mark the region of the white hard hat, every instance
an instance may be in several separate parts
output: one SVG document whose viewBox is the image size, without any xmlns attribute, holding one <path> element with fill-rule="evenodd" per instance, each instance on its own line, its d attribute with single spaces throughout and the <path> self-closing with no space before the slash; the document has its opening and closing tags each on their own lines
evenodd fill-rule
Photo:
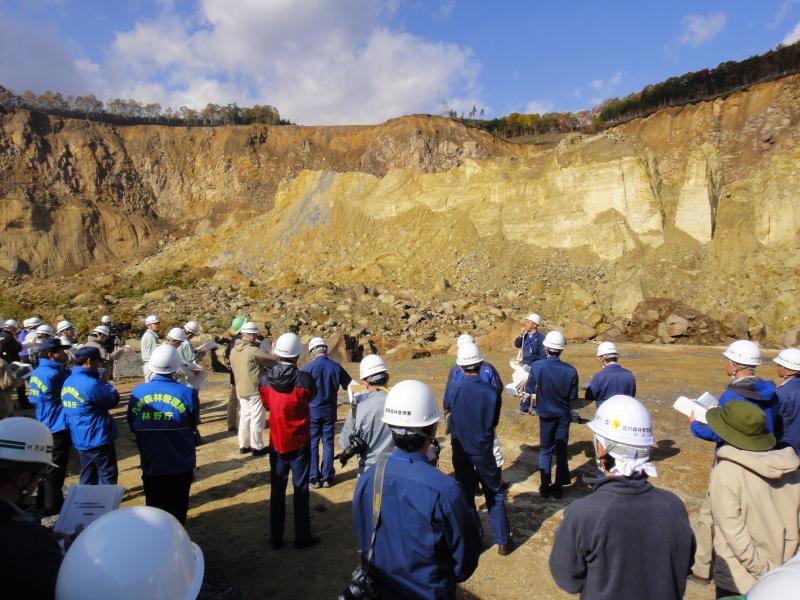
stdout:
<svg viewBox="0 0 800 600">
<path fill-rule="evenodd" d="M 762 354 L 759 345 L 755 342 L 748 340 L 736 340 L 728 346 L 723 355 L 734 363 L 747 366 L 758 366 L 762 364 Z"/>
<path fill-rule="evenodd" d="M 181 367 L 181 362 L 176 348 L 168 344 L 161 344 L 153 351 L 148 364 L 149 368 L 155 373 L 160 374 L 170 374 L 175 372 Z"/>
<path fill-rule="evenodd" d="M 460 366 L 468 366 L 477 364 L 483 361 L 484 359 L 476 343 L 464 343 L 457 347 L 457 353 L 456 364 Z"/>
<path fill-rule="evenodd" d="M 608 440 L 629 446 L 642 447 L 648 447 L 654 444 L 652 421 L 648 411 L 644 405 L 633 397 L 622 395 L 614 395 L 601 404 L 597 410 L 593 419 L 587 425 L 594 433 Z"/>
<path fill-rule="evenodd" d="M 63 320 L 57 323 L 56 329 L 56 333 L 60 333 L 68 329 L 73 329 L 75 328 L 74 324 L 67 320 Z"/>
<path fill-rule="evenodd" d="M 41 324 L 43 325 L 39 325 L 35 331 L 36 336 L 43 335 L 52 337 L 54 335 L 54 331 L 51 326 L 46 324 Z"/>
<path fill-rule="evenodd" d="M 294 358 L 299 356 L 303 352 L 302 344 L 299 338 L 295 333 L 289 332 L 290 333 L 285 333 L 278 337 L 273 352 L 276 356 L 284 358 Z"/>
<path fill-rule="evenodd" d="M 149 600 L 194 600 L 200 592 L 204 574 L 204 560 L 202 550 L 190 540 L 185 530 L 172 515 L 156 507 L 136 506 L 108 512 L 89 525 L 74 541 L 64 558 L 58 574 L 55 596 L 57 600 L 137 600 L 145 598 Z"/>
<path fill-rule="evenodd" d="M 534 313 L 530 313 L 526 318 L 526 320 L 530 321 L 538 325 L 541 323 L 541 318 L 538 314 Z"/>
<path fill-rule="evenodd" d="M 103 325 L 99 325 L 93 329 L 93 333 L 98 333 L 106 336 L 110 336 L 111 334 L 110 330 L 107 326 Z"/>
<path fill-rule="evenodd" d="M 111 316 L 107 315 L 105 315 L 101 317 L 101 323 L 105 325 L 111 324 L 112 320 Z"/>
<path fill-rule="evenodd" d="M 605 341 L 600 343 L 597 349 L 596 356 L 600 357 L 608 355 L 618 355 L 619 352 L 615 344 L 612 342 Z"/>
<path fill-rule="evenodd" d="M 185 330 L 194 335 L 198 335 L 201 333 L 201 329 L 199 323 L 195 321 L 188 321 L 184 326 Z"/>
<path fill-rule="evenodd" d="M 0 420 L 0 460 L 4 460 L 25 463 L 37 463 L 44 464 L 54 467 L 58 466 L 52 462 L 53 436 L 47 426 L 34 419 L 25 417 L 10 417 Z"/>
<path fill-rule="evenodd" d="M 251 321 L 247 321 L 240 327 L 239 333 L 244 334 L 259 334 L 259 329 L 257 324 Z"/>
<path fill-rule="evenodd" d="M 30 329 L 35 328 L 42 324 L 41 318 L 37 317 L 33 317 L 26 319 L 23 323 L 24 327 Z"/>
<path fill-rule="evenodd" d="M 361 362 L 359 368 L 359 375 L 360 379 L 364 380 L 376 374 L 385 372 L 388 373 L 388 368 L 383 360 L 380 356 L 373 354 L 364 357 Z"/>
<path fill-rule="evenodd" d="M 17 330 L 19 326 L 17 321 L 13 319 L 9 319 L 4 322 L 4 327 L 11 327 Z"/>
<path fill-rule="evenodd" d="M 75 345 L 71 339 L 66 336 L 60 336 L 59 338 L 60 344 L 66 348 L 64 349 L 69 349 L 75 346 Z"/>
<path fill-rule="evenodd" d="M 796 597 L 798 588 L 800 588 L 800 553 L 782 565 L 769 571 L 759 579 L 746 595 L 747 600 L 782 600 Z"/>
<path fill-rule="evenodd" d="M 562 350 L 565 348 L 566 344 L 565 338 L 561 332 L 553 330 L 547 333 L 543 341 L 543 347 L 553 350 Z"/>
<path fill-rule="evenodd" d="M 442 414 L 438 407 L 434 394 L 430 387 L 422 382 L 414 380 L 404 380 L 392 387 L 386 397 L 382 421 L 391 427 L 408 428 L 417 428 L 426 427 L 436 422 L 441 418 Z"/>
<path fill-rule="evenodd" d="M 183 342 L 187 340 L 186 333 L 183 329 L 175 327 L 175 328 L 170 329 L 166 337 L 178 341 Z"/>
<path fill-rule="evenodd" d="M 475 343 L 475 340 L 473 336 L 469 334 L 462 334 L 458 336 L 456 342 L 456 346 L 460 346 L 467 343 Z"/>
<path fill-rule="evenodd" d="M 146 317 L 145 321 L 145 325 L 160 323 L 160 318 L 156 315 L 150 315 Z"/>
<path fill-rule="evenodd" d="M 800 349 L 796 348 L 786 348 L 779 353 L 779 355 L 772 361 L 787 369 L 794 371 L 800 371 Z"/>
<path fill-rule="evenodd" d="M 308 344 L 308 348 L 309 352 L 314 352 L 315 349 L 322 347 L 327 349 L 327 345 L 324 339 L 320 337 L 313 337 Z"/>
</svg>

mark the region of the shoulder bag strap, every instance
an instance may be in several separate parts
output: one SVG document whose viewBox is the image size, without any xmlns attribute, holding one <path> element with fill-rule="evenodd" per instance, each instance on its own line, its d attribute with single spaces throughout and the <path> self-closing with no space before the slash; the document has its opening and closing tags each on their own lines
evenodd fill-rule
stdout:
<svg viewBox="0 0 800 600">
<path fill-rule="evenodd" d="M 380 515 L 382 500 L 384 477 L 388 456 L 385 455 L 380 457 L 375 466 L 375 474 L 373 482 L 372 517 L 373 525 L 370 543 L 366 559 L 367 564 L 371 563 L 374 551 L 377 531 L 380 521 Z"/>
</svg>

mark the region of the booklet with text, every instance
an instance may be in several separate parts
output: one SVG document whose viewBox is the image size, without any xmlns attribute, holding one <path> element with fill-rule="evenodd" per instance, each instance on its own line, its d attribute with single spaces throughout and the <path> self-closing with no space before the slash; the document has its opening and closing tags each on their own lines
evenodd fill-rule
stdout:
<svg viewBox="0 0 800 600">
<path fill-rule="evenodd" d="M 687 416 L 693 414 L 695 419 L 703 423 L 707 423 L 706 416 L 707 410 L 718 405 L 718 398 L 707 392 L 705 392 L 696 399 L 692 399 L 682 396 L 678 397 L 672 407 L 679 412 Z"/>
<path fill-rule="evenodd" d="M 68 491 L 57 522 L 54 528 L 56 532 L 67 534 L 74 533 L 77 527 L 81 525 L 85 527 L 101 516 L 119 507 L 125 490 L 122 486 L 114 485 L 76 485 L 72 484 Z"/>
</svg>

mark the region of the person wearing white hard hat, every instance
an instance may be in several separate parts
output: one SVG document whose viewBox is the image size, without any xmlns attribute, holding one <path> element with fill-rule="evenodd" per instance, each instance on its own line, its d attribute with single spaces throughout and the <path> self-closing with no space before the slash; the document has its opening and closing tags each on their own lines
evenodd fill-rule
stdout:
<svg viewBox="0 0 800 600">
<path fill-rule="evenodd" d="M 550 495 L 560 499 L 563 486 L 569 485 L 570 479 L 567 450 L 571 417 L 571 405 L 578 400 L 578 372 L 573 366 L 560 360 L 560 356 L 566 345 L 564 335 L 557 331 L 550 331 L 545 338 L 543 344 L 547 358 L 533 363 L 524 391 L 537 397 L 536 411 L 539 417 L 540 433 L 540 444 L 539 463 L 541 478 L 539 492 L 544 497 Z M 552 454 L 556 459 L 556 479 L 551 483 Z"/>
<path fill-rule="evenodd" d="M 339 442 L 342 452 L 336 456 L 344 466 L 351 456 L 358 455 L 358 474 L 363 473 L 368 467 L 375 464 L 381 455 L 391 451 L 392 447 L 392 434 L 383 421 L 385 403 L 388 391 L 389 377 L 389 370 L 383 359 L 379 355 L 371 354 L 363 358 L 359 366 L 359 377 L 366 389 L 366 393 L 354 395 L 351 402 L 351 408 L 340 433 Z"/>
<path fill-rule="evenodd" d="M 311 535 L 309 482 L 310 436 L 310 403 L 317 389 L 312 375 L 297 368 L 297 362 L 303 348 L 299 338 L 294 332 L 283 333 L 276 341 L 273 351 L 278 362 L 261 376 L 260 387 L 260 396 L 270 415 L 270 442 L 269 446 L 270 468 L 270 539 L 273 549 L 282 548 L 285 525 L 285 496 L 290 471 L 292 477 L 293 493 L 295 548 L 304 548 L 319 543 L 319 538 Z"/>
<path fill-rule="evenodd" d="M 502 403 L 502 387 L 498 388 L 483 380 L 480 374 L 483 357 L 477 345 L 473 343 L 464 343 L 457 350 L 457 363 L 464 376 L 449 381 L 444 396 L 444 410 L 450 414 L 449 421 L 455 478 L 461 483 L 467 498 L 474 505 L 474 499 L 480 482 L 483 488 L 493 538 L 498 547 L 499 554 L 505 556 L 511 552 L 511 538 L 506 511 L 501 469 L 497 466 L 493 453 L 493 445 Z"/>
<path fill-rule="evenodd" d="M 605 476 L 596 482 L 591 494 L 573 502 L 565 509 L 564 518 L 556 532 L 549 560 L 550 571 L 557 585 L 566 592 L 595 600 L 679 600 L 683 597 L 694 552 L 695 543 L 687 512 L 681 500 L 673 493 L 653 486 L 649 479 L 657 476 L 656 468 L 650 461 L 650 448 L 654 442 L 651 418 L 645 406 L 630 396 L 615 395 L 599 406 L 588 428 L 592 431 L 597 464 Z"/>
<path fill-rule="evenodd" d="M 83 346 L 93 347 L 97 348 L 100 353 L 104 371 L 110 375 L 112 371 L 113 365 L 112 361 L 116 360 L 120 355 L 127 351 L 127 346 L 120 347 L 110 353 L 107 351 L 107 343 L 111 336 L 111 331 L 107 325 L 99 325 L 93 329 L 91 333 L 87 335 L 87 343 Z"/>
<path fill-rule="evenodd" d="M 34 367 L 38 366 L 38 362 L 40 357 L 40 347 L 55 336 L 54 328 L 46 324 L 41 324 L 33 331 L 34 337 L 33 343 L 28 345 L 28 360 Z"/>
<path fill-rule="evenodd" d="M 334 482 L 334 444 L 338 389 L 347 390 L 352 379 L 345 369 L 337 362 L 327 357 L 328 346 L 322 338 L 314 337 L 309 341 L 308 348 L 312 360 L 302 368 L 314 378 L 316 391 L 310 405 L 311 419 L 311 456 L 310 483 L 315 489 L 332 486 Z M 322 463 L 320 469 L 319 444 L 321 440 L 323 448 Z"/>
<path fill-rule="evenodd" d="M 779 444 L 792 446 L 800 457 L 800 348 L 785 348 L 773 361 L 776 365 L 777 375 L 783 380 L 775 391 L 778 398 L 778 408 L 782 423 L 781 434 L 779 438 Z"/>
<path fill-rule="evenodd" d="M 18 338 L 24 348 L 22 355 L 27 357 L 28 353 L 28 348 L 35 344 L 36 331 L 43 323 L 42 319 L 37 316 L 23 320 L 24 329 L 19 332 L 19 336 Z"/>
<path fill-rule="evenodd" d="M 353 499 L 353 518 L 360 550 L 361 566 L 369 574 L 380 597 L 388 599 L 415 598 L 456 600 L 457 583 L 467 580 L 476 569 L 481 551 L 481 528 L 479 518 L 457 482 L 437 469 L 429 460 L 441 413 L 432 390 L 422 382 L 407 379 L 393 386 L 386 399 L 383 421 L 390 430 L 395 446 L 391 453 L 383 455 L 376 465 L 359 477 Z"/>
<path fill-rule="evenodd" d="M 21 361 L 22 344 L 16 337 L 18 325 L 17 321 L 11 319 L 4 321 L 0 336 L 0 419 L 7 417 L 13 412 L 14 404 L 11 392 L 15 390 L 21 408 L 26 405 L 30 406 L 27 399 L 24 380 L 19 380 L 14 374 L 11 368 L 11 363 Z"/>
<path fill-rule="evenodd" d="M 239 404 L 239 421 L 238 432 L 239 450 L 241 454 L 254 453 L 258 456 L 266 454 L 263 437 L 266 420 L 266 414 L 259 391 L 261 374 L 266 369 L 275 365 L 276 361 L 272 356 L 260 350 L 258 338 L 259 328 L 255 323 L 248 321 L 241 325 L 239 332 L 241 336 L 235 343 L 230 355 L 230 363 Z"/>
<path fill-rule="evenodd" d="M 106 326 L 110 328 L 112 324 L 113 321 L 111 316 L 109 315 L 103 315 L 101 318 L 101 324 Z"/>
<path fill-rule="evenodd" d="M 0 358 L 4 360 L 8 363 L 20 361 L 20 353 L 22 350 L 22 346 L 20 342 L 16 337 L 18 329 L 18 322 L 13 319 L 9 319 L 4 322 L 0 331 Z"/>
<path fill-rule="evenodd" d="M 145 330 L 140 341 L 140 357 L 143 364 L 143 373 L 145 382 L 149 381 L 152 375 L 148 365 L 152 353 L 159 344 L 159 338 L 158 333 L 160 326 L 160 318 L 156 315 L 149 315 L 145 320 Z"/>
<path fill-rule="evenodd" d="M 195 363 L 197 360 L 201 359 L 205 352 L 200 352 L 193 347 L 190 341 L 201 333 L 201 329 L 199 323 L 195 321 L 188 321 L 183 327 L 186 339 L 181 344 L 178 348 L 178 353 L 182 361 L 187 364 Z"/>
<path fill-rule="evenodd" d="M 146 505 L 163 509 L 171 514 L 183 525 L 186 520 L 190 490 L 196 463 L 196 451 L 200 413 L 198 391 L 175 380 L 175 374 L 181 367 L 181 361 L 175 348 L 167 344 L 162 344 L 154 350 L 149 365 L 154 374 L 150 381 L 133 387 L 128 404 L 127 419 L 131 430 L 135 435 L 139 452 Z"/>
<path fill-rule="evenodd" d="M 720 409 L 732 400 L 743 400 L 758 406 L 765 414 L 768 431 L 775 433 L 780 426 L 779 402 L 774 383 L 756 375 L 756 370 L 763 362 L 762 353 L 758 343 L 748 340 L 736 340 L 722 353 L 725 360 L 724 368 L 731 381 L 719 398 L 718 405 Z M 712 517 L 710 500 L 707 496 L 700 508 L 696 530 L 697 550 L 690 580 L 703 585 L 709 583 L 713 548 L 712 543 Z M 722 443 L 722 439 L 708 424 L 695 419 L 693 414 L 688 417 L 690 429 L 695 437 L 713 442 L 719 447 Z"/>
<path fill-rule="evenodd" d="M 205 562 L 202 550 L 190 540 L 180 523 L 165 511 L 150 506 L 133 506 L 112 511 L 105 514 L 89 525 L 75 540 L 64 557 L 57 579 L 54 600 L 194 600 L 199 594 L 203 582 Z"/>
<path fill-rule="evenodd" d="M 33 419 L 22 417 L 13 417 L 0 421 L 0 519 L 0 597 L 5 599 L 40 598 L 54 598 L 57 576 L 62 560 L 62 554 L 55 535 L 37 522 L 30 519 L 26 511 L 32 503 L 38 482 L 45 474 L 48 468 L 55 467 L 52 461 L 52 435 L 46 426 Z"/>
<path fill-rule="evenodd" d="M 587 400 L 594 400 L 598 409 L 606 399 L 616 395 L 624 395 L 636 398 L 636 382 L 633 373 L 618 364 L 619 352 L 614 343 L 608 341 L 599 343 L 596 354 L 602 365 L 601 370 L 596 373 L 587 387 L 585 396 Z"/>
<path fill-rule="evenodd" d="M 520 365 L 525 371 L 529 372 L 533 363 L 546 358 L 543 343 L 544 337 L 538 329 L 541 321 L 539 314 L 532 313 L 527 316 L 522 329 L 514 344 L 519 350 L 516 364 Z M 521 414 L 535 415 L 535 409 L 532 405 L 535 399 L 524 390 L 524 386 L 520 385 L 517 391 L 520 398 L 519 410 Z"/>
</svg>

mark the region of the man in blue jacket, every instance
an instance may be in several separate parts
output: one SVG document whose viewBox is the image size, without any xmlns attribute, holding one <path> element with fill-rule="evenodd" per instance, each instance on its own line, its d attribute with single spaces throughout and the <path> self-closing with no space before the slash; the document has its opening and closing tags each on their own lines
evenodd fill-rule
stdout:
<svg viewBox="0 0 800 600">
<path fill-rule="evenodd" d="M 514 346 L 521 349 L 521 354 L 520 361 L 528 372 L 534 363 L 546 358 L 543 343 L 544 337 L 538 329 L 541 322 L 541 317 L 537 314 L 533 313 L 528 315 L 518 337 L 514 340 Z M 531 396 L 527 393 L 520 394 L 522 398 L 519 409 L 522 414 L 537 414 L 531 411 Z"/>
<path fill-rule="evenodd" d="M 779 402 L 779 410 L 781 418 L 782 426 L 779 438 L 779 444 L 790 446 L 794 448 L 796 453 L 800 456 L 800 348 L 786 348 L 774 360 L 777 366 L 777 374 L 784 381 L 775 389 Z"/>
<path fill-rule="evenodd" d="M 556 498 L 561 498 L 561 488 L 570 483 L 570 478 L 567 451 L 571 413 L 571 404 L 578 398 L 578 372 L 573 366 L 560 360 L 560 355 L 566 344 L 564 337 L 559 331 L 550 331 L 543 342 L 547 358 L 534 364 L 527 381 L 525 391 L 537 395 L 537 410 L 540 426 L 540 447 L 539 462 L 541 477 L 539 492 L 544 497 L 552 494 Z M 551 484 L 552 457 L 554 453 L 556 458 L 556 480 Z"/>
<path fill-rule="evenodd" d="M 134 387 L 128 403 L 127 418 L 131 431 L 135 434 L 140 456 L 145 500 L 147 505 L 159 508 L 173 515 L 181 524 L 185 524 L 188 508 L 189 494 L 196 462 L 197 429 L 199 421 L 199 399 L 197 390 L 177 382 L 174 378 L 182 363 L 176 349 L 168 344 L 162 344 L 153 351 L 149 363 L 153 375 L 149 382 Z"/>
<path fill-rule="evenodd" d="M 586 390 L 586 399 L 595 401 L 598 409 L 606 399 L 616 395 L 624 395 L 635 398 L 636 394 L 636 384 L 634 374 L 618 364 L 619 352 L 615 344 L 611 342 L 601 342 L 598 346 L 596 354 L 602 365 L 601 370 L 595 374 Z"/>
<path fill-rule="evenodd" d="M 383 421 L 391 429 L 395 447 L 391 454 L 380 458 L 378 464 L 366 470 L 358 480 L 353 501 L 353 518 L 361 553 L 362 565 L 367 568 L 383 600 L 408 599 L 455 600 L 457 582 L 465 581 L 476 569 L 481 551 L 481 526 L 476 512 L 469 504 L 459 484 L 428 462 L 427 456 L 441 416 L 433 392 L 423 382 L 408 380 L 397 384 L 389 391 L 385 404 Z M 380 511 L 373 548 L 373 507 Z M 382 481 L 375 479 L 382 462 L 384 466 Z M 375 505 L 372 500 L 380 498 L 380 502 Z"/>
<path fill-rule="evenodd" d="M 114 387 L 100 378 L 101 356 L 97 348 L 85 346 L 75 352 L 76 365 L 63 384 L 61 398 L 68 427 L 70 431 L 73 444 L 78 451 L 81 465 L 80 484 L 116 484 L 118 477 L 117 457 L 114 441 L 118 435 L 117 429 L 109 411 L 119 404 L 120 396 Z"/>
<path fill-rule="evenodd" d="M 452 441 L 454 475 L 464 489 L 467 498 L 473 505 L 479 479 L 482 483 L 493 537 L 500 555 L 508 555 L 511 549 L 509 528 L 505 507 L 505 494 L 502 482 L 502 475 L 493 455 L 493 444 L 501 408 L 501 391 L 481 379 L 479 375 L 483 358 L 477 345 L 473 343 L 466 343 L 458 348 L 457 363 L 464 373 L 464 377 L 451 380 L 445 391 L 444 410 L 450 413 L 450 430 Z"/>
<path fill-rule="evenodd" d="M 346 390 L 352 379 L 340 364 L 330 359 L 327 354 L 328 346 L 320 336 L 311 339 L 308 347 L 313 360 L 300 370 L 310 373 L 315 382 L 316 393 L 310 404 L 311 450 L 310 483 L 313 488 L 332 487 L 334 479 L 334 439 L 338 389 Z M 320 476 L 319 445 L 322 438 L 323 452 L 322 467 Z"/>
<path fill-rule="evenodd" d="M 761 408 L 765 412 L 768 431 L 777 435 L 780 427 L 779 402 L 774 383 L 756 375 L 756 368 L 764 362 L 759 344 L 749 340 L 735 340 L 723 353 L 725 360 L 725 370 L 731 381 L 719 399 L 718 406 L 721 408 L 734 399 L 747 401 Z M 712 537 L 713 519 L 711 511 L 710 499 L 707 495 L 700 508 L 696 530 L 697 549 L 690 579 L 700 583 L 709 583 L 713 547 Z M 723 442 L 708 424 L 700 422 L 691 415 L 689 419 L 691 432 L 696 437 L 713 442 L 719 447 Z"/>
<path fill-rule="evenodd" d="M 29 401 L 35 405 L 35 415 L 37 420 L 47 426 L 53 437 L 52 462 L 58 466 L 48 470 L 39 485 L 37 496 L 37 506 L 47 515 L 54 515 L 59 513 L 64 500 L 62 491 L 67 469 L 71 444 L 70 436 L 63 410 L 61 398 L 62 386 L 69 374 L 66 364 L 68 358 L 65 350 L 69 347 L 62 344 L 59 338 L 51 338 L 39 348 L 40 358 L 38 367 L 33 371 L 29 380 Z"/>
</svg>

